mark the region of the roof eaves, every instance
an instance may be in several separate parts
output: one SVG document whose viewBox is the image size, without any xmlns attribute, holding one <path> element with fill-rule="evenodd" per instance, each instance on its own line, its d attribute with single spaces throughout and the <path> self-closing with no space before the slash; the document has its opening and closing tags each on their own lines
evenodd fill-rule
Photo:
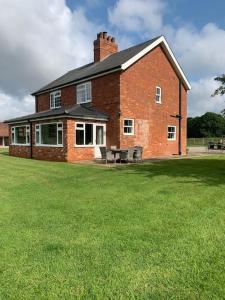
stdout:
<svg viewBox="0 0 225 300">
<path fill-rule="evenodd" d="M 108 121 L 109 119 L 109 117 L 105 116 L 90 116 L 72 115 L 56 115 L 58 116 L 54 116 L 42 117 L 34 118 L 19 120 L 20 119 L 14 120 L 9 120 L 5 121 L 5 123 L 10 124 L 15 124 L 26 123 L 30 121 L 43 120 L 57 119 L 64 118 L 78 119 L 87 120 L 91 120 Z"/>
<path fill-rule="evenodd" d="M 91 119 L 96 120 L 107 120 L 110 118 L 104 113 L 97 114 L 99 113 L 96 110 L 96 116 L 95 113 L 90 108 L 86 107 L 84 108 L 90 112 L 91 113 L 86 113 L 84 112 L 83 114 L 79 113 L 73 112 L 73 108 L 66 108 L 66 109 L 55 114 L 43 115 L 42 114 L 34 116 L 36 115 L 30 115 L 18 118 L 7 120 L 3 122 L 5 123 L 11 124 L 16 123 L 25 123 L 31 121 L 40 120 L 51 119 L 66 118 L 64 117 L 71 118 Z"/>
</svg>

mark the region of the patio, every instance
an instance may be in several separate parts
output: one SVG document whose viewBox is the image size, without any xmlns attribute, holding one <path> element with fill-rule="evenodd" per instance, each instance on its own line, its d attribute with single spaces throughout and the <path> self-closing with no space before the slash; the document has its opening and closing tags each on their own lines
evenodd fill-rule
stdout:
<svg viewBox="0 0 225 300">
<path fill-rule="evenodd" d="M 110 147 L 112 148 L 108 149 L 105 147 L 100 147 L 101 159 L 103 161 L 107 164 L 109 163 L 107 162 L 115 163 L 115 165 L 118 161 L 121 165 L 122 162 L 127 163 L 142 162 L 143 147 L 139 146 L 134 146 L 136 147 L 130 147 L 127 149 L 119 149 L 115 147 Z"/>
</svg>

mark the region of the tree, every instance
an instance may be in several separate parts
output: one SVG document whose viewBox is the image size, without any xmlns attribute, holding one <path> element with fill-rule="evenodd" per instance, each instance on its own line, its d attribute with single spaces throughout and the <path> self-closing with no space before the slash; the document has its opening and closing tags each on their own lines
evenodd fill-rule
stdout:
<svg viewBox="0 0 225 300">
<path fill-rule="evenodd" d="M 202 137 L 199 128 L 200 130 L 200 123 L 201 125 L 200 118 L 201 117 L 194 117 L 196 118 L 189 117 L 187 120 L 187 134 L 188 138 L 193 138 L 193 137 L 197 138 L 198 137 Z"/>
<path fill-rule="evenodd" d="M 224 108 L 221 112 L 221 114 L 225 119 L 225 110 Z"/>
<path fill-rule="evenodd" d="M 221 95 L 221 96 L 225 94 L 225 74 L 222 75 L 215 78 L 213 79 L 216 81 L 221 83 L 221 86 L 215 90 L 214 94 L 212 95 L 213 97 L 217 95 Z"/>
<path fill-rule="evenodd" d="M 188 118 L 187 122 L 188 128 L 188 138 L 213 137 L 220 137 L 225 134 L 225 119 L 221 114 L 217 114 L 212 112 L 208 112 L 203 115 L 199 117 L 192 118 Z"/>
</svg>

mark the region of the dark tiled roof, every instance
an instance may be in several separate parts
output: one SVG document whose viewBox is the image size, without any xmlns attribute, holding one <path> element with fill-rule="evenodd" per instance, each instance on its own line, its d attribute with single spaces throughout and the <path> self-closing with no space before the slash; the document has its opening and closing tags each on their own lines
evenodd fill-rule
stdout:
<svg viewBox="0 0 225 300">
<path fill-rule="evenodd" d="M 60 116 L 71 117 L 83 118 L 88 119 L 88 118 L 92 119 L 101 120 L 108 120 L 108 115 L 87 104 L 76 104 L 76 105 L 68 107 L 69 108 L 59 108 L 32 114 L 4 121 L 6 122 L 4 123 L 13 123 L 31 120 L 33 120 L 51 117 L 56 117 L 56 118 Z"/>
<path fill-rule="evenodd" d="M 8 137 L 9 135 L 9 129 L 7 124 L 1 123 L 0 124 L 0 137 Z"/>
<path fill-rule="evenodd" d="M 103 60 L 99 62 L 93 63 L 88 64 L 76 69 L 72 70 L 40 89 L 33 93 L 34 96 L 37 93 L 56 88 L 61 86 L 67 84 L 99 74 L 106 72 L 111 70 L 120 68 L 122 64 L 126 62 L 141 51 L 158 39 L 159 37 L 155 38 L 141 44 L 137 45 L 111 55 Z"/>
</svg>

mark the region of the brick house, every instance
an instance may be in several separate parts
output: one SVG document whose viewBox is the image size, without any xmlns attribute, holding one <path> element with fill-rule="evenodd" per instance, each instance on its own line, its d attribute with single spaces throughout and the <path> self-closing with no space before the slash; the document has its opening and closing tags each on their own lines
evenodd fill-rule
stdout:
<svg viewBox="0 0 225 300">
<path fill-rule="evenodd" d="M 3 147 L 8 146 L 9 136 L 9 128 L 7 124 L 0 122 L 0 147 Z"/>
<path fill-rule="evenodd" d="M 108 36 L 106 32 L 100 32 L 94 42 L 94 62 L 70 71 L 32 94 L 35 98 L 35 113 L 6 121 L 10 127 L 10 144 L 9 151 L 10 155 L 28 158 L 62 161 L 91 160 L 100 156 L 99 146 L 125 148 L 137 145 L 143 146 L 143 155 L 145 159 L 154 156 L 181 154 L 186 154 L 186 127 L 187 105 L 187 92 L 191 87 L 164 37 L 161 36 L 119 52 L 114 38 Z"/>
</svg>

